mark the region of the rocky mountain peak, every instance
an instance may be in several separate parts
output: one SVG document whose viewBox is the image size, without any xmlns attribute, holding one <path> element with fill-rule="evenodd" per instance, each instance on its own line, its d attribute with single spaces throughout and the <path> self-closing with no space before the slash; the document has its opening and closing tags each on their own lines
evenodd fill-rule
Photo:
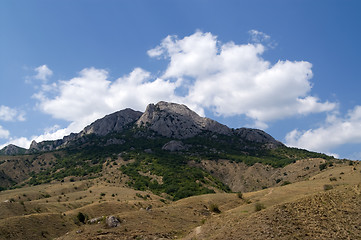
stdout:
<svg viewBox="0 0 361 240">
<path fill-rule="evenodd" d="M 16 155 L 21 154 L 25 152 L 25 149 L 12 144 L 10 144 L 8 145 L 2 149 L 0 151 L 0 155 Z"/>
<path fill-rule="evenodd" d="M 149 104 L 141 117 L 136 121 L 136 126 L 141 127 L 146 127 L 154 131 L 163 136 L 178 139 L 183 139 L 192 137 L 204 131 L 209 131 L 222 134 L 230 134 L 231 130 L 226 126 L 208 118 L 201 117 L 196 113 L 188 108 L 187 106 L 180 104 L 161 101 L 156 104 Z"/>
<path fill-rule="evenodd" d="M 111 132 L 119 132 L 123 130 L 125 126 L 135 121 L 140 118 L 142 114 L 143 113 L 129 108 L 123 110 L 107 115 L 104 117 L 95 121 L 95 122 L 84 128 L 80 133 L 81 136 L 94 133 L 95 134 L 100 136 L 104 136 L 110 133 Z"/>
</svg>

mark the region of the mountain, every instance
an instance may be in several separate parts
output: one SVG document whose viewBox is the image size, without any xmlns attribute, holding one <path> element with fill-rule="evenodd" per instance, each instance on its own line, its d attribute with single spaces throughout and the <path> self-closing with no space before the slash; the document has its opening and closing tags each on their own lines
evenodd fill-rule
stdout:
<svg viewBox="0 0 361 240">
<path fill-rule="evenodd" d="M 332 157 L 299 149 L 288 148 L 265 132 L 257 129 L 242 128 L 233 129 L 208 118 L 201 117 L 184 105 L 162 101 L 156 104 L 149 104 L 144 113 L 130 109 L 125 109 L 106 116 L 85 127 L 80 133 L 74 133 L 54 141 L 33 142 L 28 150 L 20 149 L 10 145 L 1 151 L 5 156 L 0 164 L 0 168 L 4 181 L 0 181 L 0 187 L 6 188 L 22 184 L 36 185 L 53 181 L 63 181 L 69 177 L 75 177 L 81 179 L 101 176 L 105 164 L 120 158 L 126 160 L 131 159 L 135 161 L 120 166 L 120 170 L 128 177 L 127 183 L 129 187 L 141 190 L 147 189 L 156 193 L 167 193 L 171 199 L 178 199 L 193 195 L 216 191 L 213 187 L 221 191 L 241 191 L 246 192 L 282 184 L 286 182 L 300 180 L 300 174 L 305 178 L 319 171 L 318 167 L 325 160 L 310 161 L 300 170 L 295 161 L 307 158 L 321 158 L 329 161 Z M 17 150 L 24 155 L 19 155 L 12 158 L 4 158 L 10 154 L 15 154 Z M 203 186 L 200 182 L 194 185 L 194 181 L 203 182 Z"/>
<path fill-rule="evenodd" d="M 348 239 L 358 239 L 361 233 L 359 216 L 361 203 L 360 192 L 360 164 L 301 149 L 287 147 L 264 131 L 247 128 L 232 129 L 213 120 L 201 117 L 184 105 L 164 102 L 148 105 L 144 113 L 129 109 L 125 109 L 106 116 L 87 126 L 81 131 L 55 141 L 33 142 L 28 150 L 10 146 L 3 149 L 0 158 L 0 239 L 169 239 Z"/>
<path fill-rule="evenodd" d="M 156 104 L 149 104 L 144 113 L 137 111 L 128 108 L 111 114 L 104 117 L 87 126 L 80 133 L 73 133 L 61 139 L 50 141 L 37 142 L 33 141 L 26 153 L 33 153 L 57 150 L 78 142 L 85 142 L 87 135 L 93 134 L 99 136 L 105 136 L 111 133 L 117 133 L 121 132 L 131 125 L 135 128 L 144 128 L 152 131 L 164 137 L 178 139 L 186 139 L 191 138 L 203 133 L 207 132 L 231 136 L 237 136 L 250 142 L 255 142 L 264 144 L 271 148 L 283 145 L 263 131 L 256 129 L 241 128 L 235 130 L 208 118 L 201 117 L 196 113 L 184 105 L 162 101 Z M 5 149 L 14 149 L 15 145 L 10 145 L 1 150 L 2 155 L 22 154 L 25 151 L 13 152 Z"/>
<path fill-rule="evenodd" d="M 94 134 L 98 136 L 104 136 L 110 133 L 117 132 L 121 132 L 125 126 L 137 120 L 142 114 L 141 112 L 137 111 L 128 108 L 123 110 L 113 113 L 104 117 L 85 127 L 82 131 L 77 134 L 73 133 L 58 140 L 52 141 L 45 141 L 38 143 L 35 141 L 32 142 L 30 147 L 26 153 L 31 153 L 47 151 L 51 151 L 63 148 L 70 145 L 76 141 L 84 141 L 86 140 L 81 138 L 86 135 Z"/>
<path fill-rule="evenodd" d="M 0 155 L 17 155 L 24 154 L 26 151 L 26 149 L 22 148 L 12 144 L 9 144 L 9 145 L 0 150 Z"/>
</svg>

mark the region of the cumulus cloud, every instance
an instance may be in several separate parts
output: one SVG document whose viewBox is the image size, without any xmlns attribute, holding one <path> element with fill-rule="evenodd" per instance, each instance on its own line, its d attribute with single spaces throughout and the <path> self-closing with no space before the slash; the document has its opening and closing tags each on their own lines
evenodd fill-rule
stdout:
<svg viewBox="0 0 361 240">
<path fill-rule="evenodd" d="M 290 132 L 286 136 L 286 145 L 293 146 L 323 152 L 327 152 L 334 148 L 345 144 L 354 143 L 361 143 L 361 106 L 356 106 L 353 110 L 349 111 L 347 115 L 343 117 L 341 117 L 336 113 L 329 115 L 323 125 L 318 128 L 309 130 L 303 131 L 296 129 Z"/>
<path fill-rule="evenodd" d="M 245 116 L 253 120 L 255 126 L 266 128 L 269 121 L 300 115 L 331 111 L 336 108 L 336 103 L 324 102 L 310 94 L 312 87 L 312 66 L 309 62 L 280 60 L 275 65 L 261 58 L 266 48 L 260 43 L 237 44 L 233 42 L 221 43 L 214 34 L 198 32 L 180 39 L 176 36 L 169 36 L 162 40 L 160 45 L 148 51 L 149 57 L 168 59 L 169 64 L 159 77 L 153 75 L 144 69 L 136 68 L 130 73 L 111 82 L 108 72 L 104 69 L 88 68 L 82 69 L 76 77 L 66 80 L 43 84 L 34 96 L 38 101 L 38 108 L 45 113 L 50 114 L 53 118 L 67 120 L 69 124 L 66 128 L 55 127 L 41 135 L 32 137 L 37 141 L 59 138 L 72 132 L 78 132 L 95 120 L 115 111 L 129 107 L 134 109 L 143 111 L 147 104 L 163 100 L 187 104 L 192 109 L 203 115 L 206 110 L 222 116 Z M 49 72 L 38 79 L 46 79 L 53 73 L 44 64 L 39 72 Z M 268 35 L 257 32 L 252 32 L 266 40 Z M 27 142 L 23 139 L 18 141 Z"/>
<path fill-rule="evenodd" d="M 180 40 L 175 36 L 167 36 L 160 45 L 148 52 L 149 57 L 161 57 L 169 59 L 170 63 L 163 76 L 164 79 L 191 79 L 188 89 L 188 93 L 183 99 L 201 108 L 207 108 L 213 110 L 216 114 L 226 116 L 245 115 L 253 120 L 261 126 L 267 126 L 266 122 L 291 116 L 330 111 L 336 108 L 336 103 L 322 102 L 316 97 L 309 94 L 312 88 L 310 80 L 312 76 L 312 64 L 304 61 L 279 61 L 273 65 L 261 57 L 265 50 L 264 46 L 259 43 L 238 45 L 233 42 L 221 43 L 215 36 L 210 33 L 197 32 Z M 269 36 L 253 30 L 253 34 L 266 38 Z"/>
<path fill-rule="evenodd" d="M 36 79 L 40 80 L 44 82 L 46 82 L 51 75 L 52 77 L 53 72 L 46 66 L 48 65 L 44 65 L 40 66 L 34 69 L 37 74 L 33 77 Z"/>
<path fill-rule="evenodd" d="M 25 113 L 9 107 L 7 106 L 1 105 L 0 108 L 0 120 L 7 121 L 25 121 Z"/>
<path fill-rule="evenodd" d="M 61 81 L 54 85 L 52 90 L 56 89 L 55 96 L 48 96 L 48 91 L 41 91 L 33 96 L 40 101 L 38 107 L 44 112 L 58 119 L 62 119 L 71 122 L 68 128 L 60 132 L 80 131 L 84 126 L 105 115 L 118 110 L 129 107 L 138 110 L 143 110 L 147 104 L 161 100 L 175 100 L 174 89 L 178 86 L 177 83 L 160 79 L 151 79 L 150 73 L 140 68 L 136 68 L 128 75 L 122 77 L 113 82 L 108 79 L 109 75 L 106 70 L 93 68 L 85 68 L 79 74 L 79 76 L 66 81 Z"/>
<path fill-rule="evenodd" d="M 11 144 L 21 147 L 25 148 L 29 148 L 30 145 L 32 140 L 27 139 L 29 138 L 23 137 L 18 138 L 10 139 L 7 143 L 0 145 L 0 149 L 2 149 L 8 145 Z"/>
<path fill-rule="evenodd" d="M 28 138 L 26 137 L 20 137 L 10 138 L 9 137 L 9 132 L 6 136 L 6 129 L 5 132 L 4 138 L 9 138 L 9 139 L 8 140 L 5 144 L 0 145 L 0 149 L 10 144 L 12 144 L 25 148 L 29 148 L 33 139 L 37 142 L 41 142 L 42 141 L 60 139 L 67 135 L 71 133 L 78 132 L 85 127 L 84 123 L 80 121 L 76 121 L 69 124 L 69 126 L 62 128 L 58 125 L 57 124 L 51 127 L 44 129 L 44 133 L 38 136 L 34 135 Z M 0 125 L 0 139 L 1 137 L 1 127 Z"/>
<path fill-rule="evenodd" d="M 9 131 L 5 129 L 0 125 L 0 138 L 4 138 L 7 139 L 9 137 L 10 133 Z"/>
</svg>

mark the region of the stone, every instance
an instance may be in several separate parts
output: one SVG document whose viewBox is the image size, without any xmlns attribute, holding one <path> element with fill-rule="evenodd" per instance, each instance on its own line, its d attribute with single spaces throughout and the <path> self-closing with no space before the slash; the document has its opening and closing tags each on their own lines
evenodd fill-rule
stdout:
<svg viewBox="0 0 361 240">
<path fill-rule="evenodd" d="M 166 150 L 172 152 L 185 150 L 186 148 L 182 142 L 181 141 L 173 140 L 165 144 L 162 148 L 162 150 Z"/>
<path fill-rule="evenodd" d="M 102 217 L 93 218 L 87 221 L 88 224 L 93 224 L 98 223 L 103 219 L 103 215 Z"/>
<path fill-rule="evenodd" d="M 144 152 L 150 154 L 154 152 L 150 149 L 145 149 Z"/>
<path fill-rule="evenodd" d="M 120 221 L 114 216 L 108 216 L 106 219 L 106 226 L 111 228 L 120 226 Z"/>
</svg>

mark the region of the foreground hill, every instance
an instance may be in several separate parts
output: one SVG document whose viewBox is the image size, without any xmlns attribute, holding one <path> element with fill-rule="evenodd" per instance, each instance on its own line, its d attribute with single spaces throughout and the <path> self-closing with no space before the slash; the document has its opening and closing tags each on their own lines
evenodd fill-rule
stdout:
<svg viewBox="0 0 361 240">
<path fill-rule="evenodd" d="M 232 193 L 221 193 L 207 194 L 171 201 L 147 191 L 138 191 L 128 188 L 124 182 L 115 181 L 121 174 L 108 167 L 101 178 L 81 181 L 47 184 L 0 192 L 0 239 L 103 239 L 271 239 L 358 239 L 361 233 L 360 225 L 361 187 L 361 164 L 349 165 L 349 162 L 335 162 L 333 166 L 327 168 L 304 181 L 242 194 Z M 106 223 L 107 216 L 115 216 L 121 223 L 116 227 L 109 227 Z M 85 224 L 79 221 L 79 212 L 86 217 Z"/>
</svg>

